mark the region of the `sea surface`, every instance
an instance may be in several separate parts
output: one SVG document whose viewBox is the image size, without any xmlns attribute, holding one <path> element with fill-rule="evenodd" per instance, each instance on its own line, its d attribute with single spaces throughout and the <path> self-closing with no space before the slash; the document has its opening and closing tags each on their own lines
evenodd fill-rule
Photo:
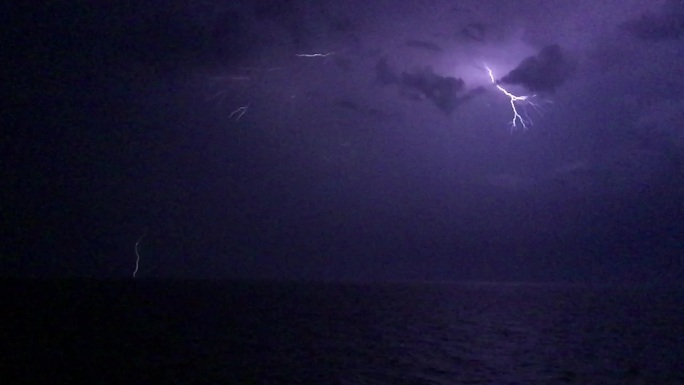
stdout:
<svg viewBox="0 0 684 385">
<path fill-rule="evenodd" d="M 0 377 L 3 384 L 75 384 L 80 383 L 161 384 L 342 384 L 346 385 L 389 384 L 423 385 L 472 384 L 684 384 L 684 294 L 680 289 L 592 288 L 578 286 L 489 284 L 373 284 L 241 283 L 213 281 L 6 281 L 2 281 L 0 336 L 4 350 L 0 363 Z"/>
</svg>

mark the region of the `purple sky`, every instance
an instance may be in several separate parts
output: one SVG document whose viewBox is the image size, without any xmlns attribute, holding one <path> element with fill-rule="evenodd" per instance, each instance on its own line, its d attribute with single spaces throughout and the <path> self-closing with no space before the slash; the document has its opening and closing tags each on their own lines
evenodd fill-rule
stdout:
<svg viewBox="0 0 684 385">
<path fill-rule="evenodd" d="M 669 282 L 684 277 L 681 250 L 684 246 L 683 199 L 684 111 L 684 10 L 678 1 L 616 0 L 596 1 L 289 1 L 150 1 L 138 6 L 109 5 L 17 10 L 15 40 L 28 54 L 15 67 L 15 134 L 5 150 L 11 185 L 5 201 L 12 212 L 3 248 L 5 270 L 11 275 L 80 275 L 101 277 L 130 275 L 135 259 L 133 244 L 144 231 L 148 234 L 141 244 L 141 277 L 168 276 L 356 280 L 490 280 L 628 282 Z M 510 102 L 490 81 L 484 66 L 490 67 L 508 91 L 535 96 L 541 110 L 528 109 L 533 126 L 512 131 Z M 239 120 L 230 114 L 241 106 L 249 107 Z M 543 54 L 556 44 L 558 56 Z M 316 53 L 332 53 L 325 57 L 300 57 Z"/>
</svg>

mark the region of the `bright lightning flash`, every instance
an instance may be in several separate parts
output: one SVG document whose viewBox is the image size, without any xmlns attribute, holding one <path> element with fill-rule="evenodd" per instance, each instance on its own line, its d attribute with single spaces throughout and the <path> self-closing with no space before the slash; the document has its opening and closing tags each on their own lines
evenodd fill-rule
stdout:
<svg viewBox="0 0 684 385">
<path fill-rule="evenodd" d="M 518 107 L 517 103 L 521 102 L 529 104 L 535 108 L 538 106 L 529 99 L 535 95 L 524 95 L 520 96 L 512 94 L 496 82 L 495 78 L 491 69 L 485 64 L 485 68 L 486 68 L 491 81 L 496 87 L 499 90 L 503 93 L 510 99 L 510 103 L 513 113 L 513 118 L 511 124 L 512 129 L 517 128 L 519 123 L 525 131 L 531 123 L 525 112 L 526 118 L 525 120 L 518 111 Z"/>
</svg>

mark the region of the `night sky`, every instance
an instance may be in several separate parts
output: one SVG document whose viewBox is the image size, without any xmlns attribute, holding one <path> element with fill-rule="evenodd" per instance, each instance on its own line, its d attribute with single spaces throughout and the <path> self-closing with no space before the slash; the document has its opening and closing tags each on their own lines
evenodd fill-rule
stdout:
<svg viewBox="0 0 684 385">
<path fill-rule="evenodd" d="M 569 0 L 291 1 L 152 0 L 137 2 L 56 2 L 40 7 L 17 5 L 6 12 L 3 76 L 7 103 L 2 115 L 2 170 L 0 272 L 2 276 L 127 278 L 131 276 L 136 262 L 135 245 L 141 236 L 139 277 L 371 281 L 546 281 L 608 283 L 674 283 L 684 278 L 684 7 L 680 0 Z M 518 105 L 529 128 L 513 127 L 510 100 L 488 79 L 487 65 L 504 88 L 517 95 L 529 95 L 540 107 Z"/>
</svg>

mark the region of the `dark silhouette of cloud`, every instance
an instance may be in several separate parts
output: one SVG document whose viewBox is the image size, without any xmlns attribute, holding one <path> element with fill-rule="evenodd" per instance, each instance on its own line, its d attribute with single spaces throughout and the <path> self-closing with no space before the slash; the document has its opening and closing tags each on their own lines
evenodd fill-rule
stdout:
<svg viewBox="0 0 684 385">
<path fill-rule="evenodd" d="M 551 92 L 564 83 L 574 70 L 574 64 L 565 57 L 559 45 L 555 44 L 543 47 L 537 55 L 529 57 L 524 60 L 514 69 L 500 79 L 500 82 L 510 84 L 519 84 L 534 92 Z"/>
<path fill-rule="evenodd" d="M 409 95 L 416 99 L 427 99 L 433 102 L 439 109 L 448 114 L 452 112 L 461 103 L 461 99 L 458 94 L 465 89 L 465 83 L 461 78 L 446 77 L 435 74 L 429 66 L 423 69 L 414 73 L 403 72 L 400 78 L 401 84 Z"/>
<path fill-rule="evenodd" d="M 437 107 L 446 114 L 450 114 L 460 105 L 485 91 L 483 87 L 479 87 L 471 90 L 465 90 L 465 83 L 463 79 L 435 74 L 431 67 L 426 67 L 420 70 L 413 72 L 403 72 L 398 76 L 387 62 L 387 58 L 383 58 L 379 59 L 375 66 L 377 82 L 382 85 L 400 84 L 402 95 L 413 100 L 429 100 Z"/>
</svg>

